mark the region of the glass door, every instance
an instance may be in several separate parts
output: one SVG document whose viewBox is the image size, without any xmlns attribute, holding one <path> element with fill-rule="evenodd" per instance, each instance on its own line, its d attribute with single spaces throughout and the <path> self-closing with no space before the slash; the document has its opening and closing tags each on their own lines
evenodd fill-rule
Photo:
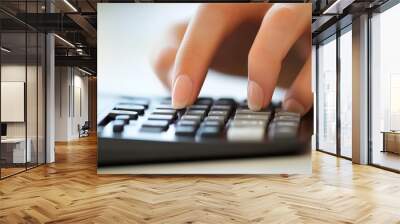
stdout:
<svg viewBox="0 0 400 224">
<path fill-rule="evenodd" d="M 336 154 L 337 145 L 336 144 L 336 131 L 337 133 L 336 124 L 336 79 L 337 75 L 336 62 L 337 61 L 336 54 L 337 51 L 336 46 L 336 34 L 319 45 L 317 52 L 318 74 L 318 89 L 317 96 L 318 100 L 317 104 L 318 118 L 317 149 L 323 151 L 334 154 Z"/>
</svg>

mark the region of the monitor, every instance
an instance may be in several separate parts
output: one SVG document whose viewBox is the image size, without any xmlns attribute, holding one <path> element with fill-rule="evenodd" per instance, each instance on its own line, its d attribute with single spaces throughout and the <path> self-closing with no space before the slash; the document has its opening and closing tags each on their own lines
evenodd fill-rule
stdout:
<svg viewBox="0 0 400 224">
<path fill-rule="evenodd" d="M 7 124 L 5 123 L 1 123 L 1 136 L 7 136 Z"/>
</svg>

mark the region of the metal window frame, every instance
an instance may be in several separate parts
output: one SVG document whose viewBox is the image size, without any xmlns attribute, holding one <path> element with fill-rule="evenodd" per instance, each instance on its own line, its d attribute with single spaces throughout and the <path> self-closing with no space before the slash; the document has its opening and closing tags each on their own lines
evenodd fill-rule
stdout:
<svg viewBox="0 0 400 224">
<path fill-rule="evenodd" d="M 342 155 L 341 150 L 341 123 L 340 110 L 341 96 L 340 91 L 341 71 L 340 45 L 341 39 L 340 41 L 341 36 L 348 32 L 352 32 L 352 23 L 351 23 L 341 28 L 337 25 L 337 31 L 333 34 L 318 42 L 316 46 L 316 91 L 317 89 L 316 99 L 316 150 L 324 153 L 342 158 L 348 160 L 352 161 L 352 158 Z M 320 100 L 318 94 L 320 89 L 319 82 L 319 62 L 320 58 L 318 49 L 319 49 L 321 43 L 327 43 L 331 41 L 336 41 L 336 84 L 335 82 L 336 88 L 336 152 L 334 153 L 325 150 L 320 148 L 319 139 L 319 104 Z"/>
<path fill-rule="evenodd" d="M 400 173 L 400 170 L 389 167 L 379 164 L 375 164 L 373 161 L 373 142 L 372 137 L 373 133 L 372 128 L 372 98 L 373 91 L 372 86 L 372 52 L 373 54 L 372 47 L 372 40 L 373 42 L 372 33 L 373 30 L 372 25 L 373 13 L 379 14 L 383 13 L 391 8 L 400 4 L 400 0 L 390 0 L 376 8 L 368 12 L 368 51 L 368 77 L 367 75 L 368 81 L 368 112 L 367 110 L 368 116 L 368 129 L 367 127 L 368 135 L 368 156 L 367 160 L 368 165 L 379 168 L 385 170 L 397 173 Z"/>
<path fill-rule="evenodd" d="M 39 93 L 38 86 L 39 88 L 38 78 L 39 70 L 38 72 L 39 59 L 38 55 L 39 55 L 38 45 L 39 39 L 39 33 L 43 33 L 35 29 L 27 24 L 23 22 L 25 29 L 23 33 L 25 34 L 25 72 L 24 97 L 25 95 L 24 104 L 25 134 L 25 169 L 19 171 L 5 176 L 2 175 L 2 169 L 0 166 L 0 181 L 27 171 L 31 169 L 36 168 L 42 165 L 46 164 L 47 158 L 47 127 L 47 115 L 46 111 L 47 105 L 47 82 L 44 82 L 45 85 L 41 88 L 44 88 L 44 97 L 43 101 L 45 110 L 44 111 L 44 120 L 41 122 L 44 122 L 44 137 L 43 135 L 44 143 L 43 148 L 44 156 L 44 163 L 39 163 L 39 150 L 38 146 L 39 126 L 39 112 L 38 114 L 39 106 L 39 102 L 38 97 Z M 28 30 L 31 30 L 36 33 L 37 42 L 36 51 L 36 81 L 36 102 L 37 106 L 36 111 L 37 111 L 36 130 L 37 148 L 36 163 L 32 166 L 28 167 L 27 156 L 27 137 L 28 133 L 27 104 L 27 90 L 28 56 Z M 43 40 L 43 42 L 45 49 L 42 53 L 44 53 L 43 57 L 45 61 L 45 65 L 42 71 L 45 80 L 47 76 L 47 48 L 47 39 L 46 37 L 47 33 L 44 33 Z M 2 65 L 2 58 L 0 53 L 0 69 Z M 38 10 L 39 1 L 37 0 L 36 3 L 37 3 L 36 8 Z M 2 32 L 0 32 L 0 46 L 1 42 Z M 1 81 L 1 68 L 0 70 L 0 83 Z M 2 10 L 2 12 L 8 15 L 9 14 Z M 1 144 L 0 146 L 0 156 L 1 154 Z M 27 5 L 25 5 L 25 12 L 26 10 Z M 0 101 L 1 99 L 1 92 L 0 94 Z M 1 121 L 1 114 L 0 119 Z M 47 12 L 47 6 L 46 9 Z"/>
</svg>

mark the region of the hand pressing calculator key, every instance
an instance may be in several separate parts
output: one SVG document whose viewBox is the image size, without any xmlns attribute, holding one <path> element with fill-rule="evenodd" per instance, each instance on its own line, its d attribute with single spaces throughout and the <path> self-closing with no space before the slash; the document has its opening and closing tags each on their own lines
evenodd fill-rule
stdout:
<svg viewBox="0 0 400 224">
<path fill-rule="evenodd" d="M 299 114 L 280 110 L 279 104 L 274 104 L 260 111 L 255 112 L 248 109 L 246 101 L 239 102 L 229 98 L 214 99 L 210 98 L 199 98 L 195 104 L 184 109 L 176 110 L 171 107 L 171 98 L 118 98 L 104 113 L 99 116 L 98 133 L 98 165 L 103 166 L 183 161 L 225 159 L 257 157 L 303 153 L 307 150 L 311 135 L 300 135 L 304 121 Z"/>
</svg>

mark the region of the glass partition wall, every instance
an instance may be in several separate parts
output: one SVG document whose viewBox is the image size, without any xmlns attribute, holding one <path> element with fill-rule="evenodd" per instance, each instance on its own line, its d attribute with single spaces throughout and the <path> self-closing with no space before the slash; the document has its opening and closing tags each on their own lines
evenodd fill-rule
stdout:
<svg viewBox="0 0 400 224">
<path fill-rule="evenodd" d="M 45 62 L 46 55 L 45 50 L 45 34 L 38 31 L 26 24 L 15 21 L 7 15 L 0 12 L 0 19 L 6 18 L 14 23 L 11 30 L 8 24 L 0 23 L 0 38 L 1 54 L 0 58 L 1 104 L 0 108 L 1 114 L 0 118 L 1 122 L 0 169 L 0 179 L 4 178 L 37 166 L 41 164 L 45 163 Z M 26 12 L 34 12 L 39 9 L 39 1 L 26 3 L 21 1 L 18 6 Z"/>
<path fill-rule="evenodd" d="M 340 156 L 351 160 L 352 154 L 352 87 L 352 33 L 351 25 L 350 25 L 318 44 L 317 51 L 317 89 L 318 87 L 316 104 L 317 110 L 317 150 Z"/>
</svg>

